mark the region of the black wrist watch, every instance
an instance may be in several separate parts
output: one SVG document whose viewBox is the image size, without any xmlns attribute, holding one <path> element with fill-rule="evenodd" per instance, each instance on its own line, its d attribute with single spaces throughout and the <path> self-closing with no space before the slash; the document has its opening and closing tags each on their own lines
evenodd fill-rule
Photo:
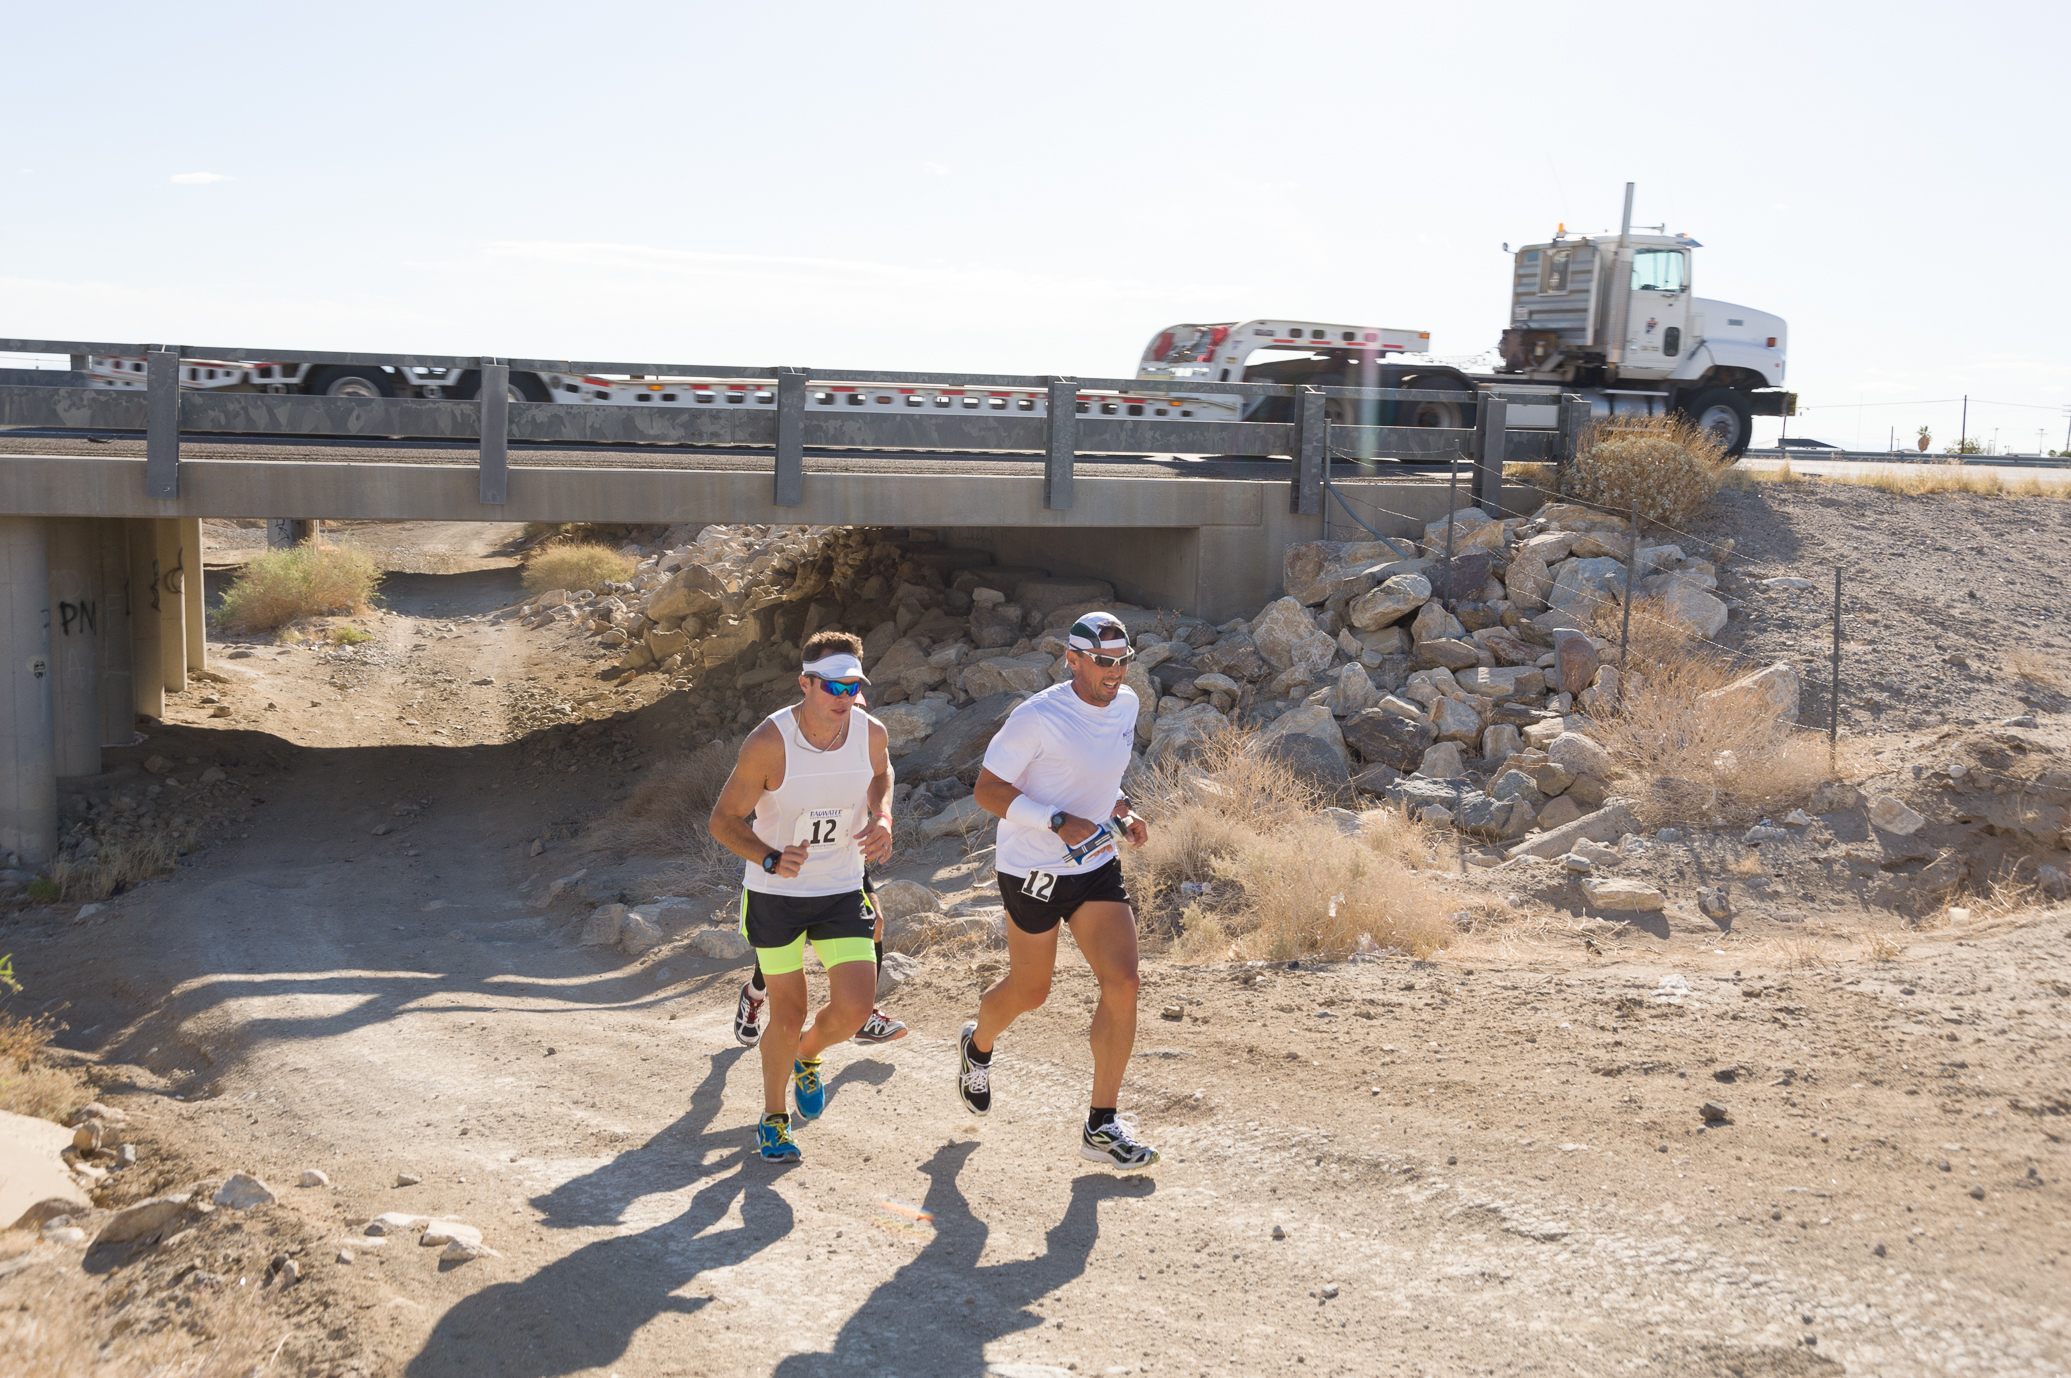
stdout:
<svg viewBox="0 0 2071 1378">
<path fill-rule="evenodd" d="M 780 851 L 770 850 L 760 862 L 763 871 L 768 874 L 775 874 L 782 855 Z"/>
<path fill-rule="evenodd" d="M 1063 827 L 1069 816 L 1065 811 L 1057 810 L 1050 816 L 1049 827 L 1054 832 L 1058 832 Z"/>
</svg>

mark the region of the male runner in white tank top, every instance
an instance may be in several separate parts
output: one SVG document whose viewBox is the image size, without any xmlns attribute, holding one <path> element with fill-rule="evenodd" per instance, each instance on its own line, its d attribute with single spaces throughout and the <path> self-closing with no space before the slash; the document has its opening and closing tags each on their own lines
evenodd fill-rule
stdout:
<svg viewBox="0 0 2071 1378">
<path fill-rule="evenodd" d="M 991 1107 L 990 1075 L 996 1039 L 1019 1017 L 1046 1002 L 1054 969 L 1060 923 L 1068 924 L 1101 993 L 1091 1028 L 1094 1076 L 1090 1111 L 1082 1133 L 1082 1157 L 1128 1171 L 1156 1164 L 1158 1152 L 1135 1138 L 1135 1115 L 1117 1111 L 1121 1081 L 1133 1049 L 1139 984 L 1137 933 L 1113 838 L 1075 858 L 1068 854 L 1107 824 L 1139 848 L 1148 840 L 1148 826 L 1133 814 L 1119 787 L 1131 755 L 1139 700 L 1122 682 L 1130 650 L 1125 626 L 1110 614 L 1094 611 L 1071 625 L 1066 656 L 1073 678 L 1038 693 L 1015 708 L 988 746 L 975 792 L 980 807 L 1000 817 L 996 855 L 997 880 L 1008 915 L 1009 972 L 983 993 L 978 1018 L 961 1029 L 959 1094 L 967 1110 L 984 1115 Z"/>
<path fill-rule="evenodd" d="M 873 935 L 876 917 L 864 888 L 864 864 L 888 858 L 892 848 L 889 808 L 893 782 L 886 728 L 855 706 L 864 684 L 858 639 L 844 632 L 820 632 L 802 647 L 801 703 L 773 714 L 748 735 L 709 819 L 714 838 L 745 859 L 741 928 L 754 950 L 768 989 L 769 1025 L 760 1042 L 766 1105 L 758 1131 L 761 1155 L 775 1162 L 801 1158 L 785 1108 L 786 1081 L 791 1082 L 799 1122 L 819 1118 L 826 1100 L 819 1062 L 825 1048 L 854 1036 L 872 1011 L 877 975 Z M 827 973 L 830 998 L 805 1028 L 808 997 L 802 959 L 809 940 Z"/>
</svg>

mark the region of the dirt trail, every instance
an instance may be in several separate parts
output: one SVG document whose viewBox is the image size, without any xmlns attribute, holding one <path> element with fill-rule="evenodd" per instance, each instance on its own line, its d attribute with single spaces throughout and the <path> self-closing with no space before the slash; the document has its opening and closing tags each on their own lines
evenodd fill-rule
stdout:
<svg viewBox="0 0 2071 1378">
<path fill-rule="evenodd" d="M 1228 969 L 1149 961 L 1127 1102 L 1167 1157 L 1155 1172 L 1119 1179 L 1077 1159 L 1092 980 L 1067 954 L 1050 1002 L 1000 1044 L 994 1114 L 981 1125 L 954 1101 L 952 1040 L 997 956 L 932 957 L 890 1003 L 915 1031 L 895 1045 L 832 1051 L 828 1115 L 801 1133 L 805 1164 L 781 1171 L 752 1154 L 758 1073 L 728 1024 L 742 969 L 667 947 L 641 961 L 575 945 L 567 908 L 535 908 L 542 881 L 584 864 L 561 837 L 623 790 L 635 760 L 550 754 L 529 731 L 620 706 L 556 641 L 472 617 L 510 600 L 514 576 L 493 571 L 396 579 L 363 647 L 225 657 L 227 721 L 190 706 L 135 755 L 232 755 L 257 804 L 248 830 L 78 926 L 64 908 L 31 911 L 6 937 L 35 993 L 70 998 L 71 1041 L 109 1066 L 103 1097 L 134 1115 L 145 1151 L 196 1175 L 259 1174 L 310 1232 L 281 1371 L 335 1375 L 828 1374 L 1171 1373 L 2059 1373 L 2071 1366 L 2064 1275 L 2071 1235 L 2061 1129 L 2071 1105 L 2061 967 L 2071 916 L 2039 910 L 1990 930 L 1914 934 L 1896 963 L 1797 965 L 1774 943 L 1587 953 L 1571 941 L 1456 950 L 1445 961 Z M 406 1235 L 370 1244 L 363 1222 L 391 1210 L 466 1220 L 500 1256 L 446 1264 Z M 329 1173 L 329 1190 L 291 1187 L 306 1166 Z M 904 873 L 930 880 L 949 860 L 938 852 Z"/>
</svg>

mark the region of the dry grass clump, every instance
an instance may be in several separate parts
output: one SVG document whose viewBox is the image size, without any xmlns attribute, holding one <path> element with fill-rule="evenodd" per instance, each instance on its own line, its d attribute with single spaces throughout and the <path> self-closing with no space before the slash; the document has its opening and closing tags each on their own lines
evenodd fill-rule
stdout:
<svg viewBox="0 0 2071 1378">
<path fill-rule="evenodd" d="M 2004 659 L 2005 668 L 2020 679 L 2039 686 L 2061 690 L 2066 687 L 2066 668 L 2060 661 L 2031 648 L 2024 647 L 2008 652 Z"/>
<path fill-rule="evenodd" d="M 1635 611 L 1631 672 L 1625 679 L 1617 708 L 1602 715 L 1591 731 L 1631 778 L 1620 790 L 1638 797 L 1642 816 L 1653 826 L 1681 823 L 1715 826 L 1783 813 L 1807 800 L 1820 785 L 1844 772 L 1854 761 L 1853 747 L 1832 758 L 1824 736 L 1790 727 L 1779 736 L 1772 717 L 1754 695 L 1707 701 L 1704 696 L 1747 675 L 1755 667 L 1696 647 L 1687 636 L 1673 636 Z"/>
<path fill-rule="evenodd" d="M 281 1356 L 294 1332 L 286 1320 L 270 1314 L 258 1288 L 230 1286 L 218 1293 L 197 1290 L 183 1291 L 177 1323 L 125 1329 L 136 1321 L 135 1289 L 111 1284 L 75 1266 L 60 1269 L 47 1262 L 16 1275 L 24 1297 L 20 1305 L 0 1305 L 0 1350 L 8 1378 L 248 1378 L 313 1371 L 294 1361 L 295 1349 Z"/>
<path fill-rule="evenodd" d="M 50 1016 L 40 1015 L 26 1018 L 0 1012 L 0 1111 L 61 1122 L 91 1095 L 73 1073 L 44 1062 L 43 1053 L 56 1034 L 67 1027 Z"/>
<path fill-rule="evenodd" d="M 1563 491 L 1571 497 L 1625 512 L 1637 507 L 1641 519 L 1683 526 L 1711 500 L 1731 463 L 1716 439 L 1681 416 L 1673 416 L 1616 418 L 1593 426 L 1584 434 L 1575 459 L 1563 472 Z"/>
<path fill-rule="evenodd" d="M 2071 481 L 2030 474 L 2010 481 L 1996 470 L 1939 464 L 1914 467 L 1880 469 L 1832 476 L 1829 481 L 1854 484 L 1906 496 L 1920 496 L 1949 493 L 2007 497 L 2071 498 Z"/>
<path fill-rule="evenodd" d="M 642 781 L 618 810 L 605 818 L 585 841 L 586 849 L 622 851 L 650 855 L 675 855 L 681 859 L 669 875 L 670 884 L 691 891 L 736 887 L 742 861 L 710 836 L 709 815 L 732 769 L 740 745 L 737 739 L 715 740 L 694 752 L 658 763 L 642 773 Z"/>
<path fill-rule="evenodd" d="M 538 552 L 527 561 L 522 579 L 525 589 L 535 593 L 555 589 L 574 591 L 599 589 L 607 582 L 620 582 L 630 577 L 637 564 L 635 558 L 594 542 L 551 546 Z"/>
<path fill-rule="evenodd" d="M 87 861 L 61 860 L 54 864 L 50 876 L 64 898 L 79 901 L 101 901 L 174 868 L 178 850 L 176 841 L 161 834 L 129 841 L 109 843 Z"/>
<path fill-rule="evenodd" d="M 1123 853 L 1129 887 L 1141 913 L 1177 922 L 1180 954 L 1199 960 L 1344 956 L 1364 948 L 1396 948 L 1422 956 L 1447 945 L 1455 937 L 1429 858 L 1429 831 L 1393 811 L 1371 811 L 1365 829 L 1351 837 L 1314 811 L 1321 800 L 1317 789 L 1280 761 L 1255 751 L 1252 734 L 1230 731 L 1209 740 L 1192 762 L 1166 764 L 1138 794 L 1137 807 L 1153 824 L 1149 845 Z"/>
<path fill-rule="evenodd" d="M 371 553 L 352 546 L 322 546 L 314 544 L 267 551 L 252 557 L 225 595 L 213 617 L 218 627 L 235 632 L 260 632 L 276 630 L 297 619 L 328 613 L 359 613 L 370 609 L 381 574 Z"/>
<path fill-rule="evenodd" d="M 1865 957 L 1869 960 L 1880 964 L 1896 961 L 1906 950 L 1891 933 L 1879 930 L 1865 929 L 1860 936 L 1860 943 Z"/>
</svg>

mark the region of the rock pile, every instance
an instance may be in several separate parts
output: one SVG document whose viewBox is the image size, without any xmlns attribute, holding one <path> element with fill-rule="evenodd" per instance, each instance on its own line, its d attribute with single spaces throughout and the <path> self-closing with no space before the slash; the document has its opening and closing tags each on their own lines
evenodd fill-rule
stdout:
<svg viewBox="0 0 2071 1378">
<path fill-rule="evenodd" d="M 1631 544 L 1624 518 L 1554 502 L 1527 519 L 1495 520 L 1470 507 L 1427 527 L 1417 554 L 1403 559 L 1383 543 L 1306 542 L 1285 551 L 1284 595 L 1252 617 L 1211 626 L 1196 618 L 1121 603 L 1106 580 L 995 564 L 990 552 L 952 547 L 929 531 L 815 527 L 679 527 L 649 550 L 630 583 L 597 591 L 551 592 L 517 610 L 535 622 L 572 621 L 618 653 L 619 674 L 680 674 L 704 725 L 741 727 L 791 695 L 800 642 L 828 625 L 862 634 L 872 711 L 888 725 L 905 810 L 931 834 L 962 830 L 984 745 L 1016 701 L 1066 677 L 1064 629 L 1085 610 L 1104 607 L 1123 619 L 1138 650 L 1126 680 L 1139 698 L 1139 758 L 1154 765 L 1188 753 L 1221 729 L 1244 728 L 1331 793 L 1374 793 L 1498 841 L 1564 828 L 1604 808 L 1614 770 L 1609 753 L 1586 733 L 1591 711 L 1616 699 L 1619 673 L 1589 615 L 1624 598 L 1630 559 L 1632 588 L 1696 636 L 1714 636 L 1727 622 L 1714 567 L 1671 544 Z M 1796 715 L 1797 674 L 1779 665 L 1721 691 L 1787 725 Z"/>
</svg>

